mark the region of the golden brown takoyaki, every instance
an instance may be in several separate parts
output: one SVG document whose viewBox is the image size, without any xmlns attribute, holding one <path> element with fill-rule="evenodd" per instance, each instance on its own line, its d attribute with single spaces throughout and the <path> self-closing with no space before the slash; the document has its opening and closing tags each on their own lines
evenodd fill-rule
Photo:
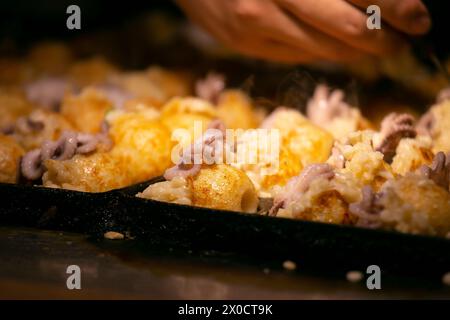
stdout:
<svg viewBox="0 0 450 320">
<path fill-rule="evenodd" d="M 10 137 L 0 134 L 0 183 L 16 183 L 19 175 L 20 159 L 24 152 L 23 148 L 19 145 Z"/>
</svg>

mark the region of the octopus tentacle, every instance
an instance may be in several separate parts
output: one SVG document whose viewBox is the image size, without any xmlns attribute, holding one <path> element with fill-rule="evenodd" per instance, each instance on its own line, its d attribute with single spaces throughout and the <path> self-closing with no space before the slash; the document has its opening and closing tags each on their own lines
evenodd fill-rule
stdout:
<svg viewBox="0 0 450 320">
<path fill-rule="evenodd" d="M 290 203 L 296 201 L 308 190 L 310 186 L 313 181 L 319 178 L 324 178 L 330 180 L 334 177 L 334 171 L 332 166 L 328 164 L 313 164 L 308 166 L 304 169 L 300 175 L 293 178 L 287 183 L 281 196 L 275 198 L 273 206 L 270 210 L 269 213 L 270 216 L 276 216 L 279 209 L 284 208 Z"/>
<path fill-rule="evenodd" d="M 380 135 L 377 141 L 374 141 L 374 146 L 375 150 L 380 152 L 384 154 L 384 158 L 386 162 L 390 163 L 395 155 L 397 146 L 401 139 L 406 138 L 414 138 L 417 133 L 413 125 L 414 123 L 414 117 L 408 114 L 403 114 L 391 113 L 382 120 Z"/>
<path fill-rule="evenodd" d="M 21 173 L 26 179 L 31 180 L 35 180 L 39 179 L 42 175 L 44 171 L 41 154 L 41 149 L 36 149 L 31 151 L 24 155 L 21 161 L 20 165 Z"/>
<path fill-rule="evenodd" d="M 431 167 L 424 165 L 419 169 L 421 174 L 427 178 L 431 179 L 438 185 L 449 191 L 450 191 L 450 153 L 446 155 L 442 152 L 438 152 L 435 156 L 431 165 Z"/>
<path fill-rule="evenodd" d="M 201 170 L 201 163 L 195 163 L 196 159 L 196 156 L 202 158 L 202 163 L 211 164 L 212 159 L 210 158 L 215 156 L 216 148 L 221 147 L 223 148 L 223 144 L 225 140 L 225 126 L 223 122 L 219 120 L 213 120 L 210 124 L 202 137 L 193 143 L 182 152 L 181 158 L 179 163 L 173 167 L 166 170 L 163 177 L 167 180 L 171 180 L 178 176 L 184 177 L 195 176 Z M 222 145 L 218 144 L 222 141 Z"/>
<path fill-rule="evenodd" d="M 374 193 L 373 189 L 369 186 L 365 186 L 362 190 L 362 200 L 359 202 L 353 203 L 349 205 L 349 212 L 358 218 L 356 225 L 366 227 L 375 228 L 380 225 L 379 218 L 379 213 L 383 210 L 383 206 L 380 204 L 380 200 L 383 194 Z"/>
<path fill-rule="evenodd" d="M 205 78 L 197 81 L 195 85 L 195 89 L 196 95 L 202 99 L 209 101 L 213 103 L 217 103 L 219 96 L 225 88 L 225 77 L 221 74 L 213 73 L 209 73 Z"/>
</svg>

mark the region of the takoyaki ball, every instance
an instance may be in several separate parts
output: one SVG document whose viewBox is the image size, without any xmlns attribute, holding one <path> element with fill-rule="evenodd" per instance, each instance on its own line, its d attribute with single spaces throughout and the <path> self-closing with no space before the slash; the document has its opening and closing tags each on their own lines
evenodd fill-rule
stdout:
<svg viewBox="0 0 450 320">
<path fill-rule="evenodd" d="M 10 137 L 0 134 L 0 183 L 16 183 L 18 179 L 19 168 L 20 164 L 20 159 L 24 153 L 24 150 Z"/>
<path fill-rule="evenodd" d="M 31 78 L 32 74 L 32 71 L 28 65 L 22 60 L 11 58 L 0 58 L 0 85 L 9 86 L 20 86 Z"/>
<path fill-rule="evenodd" d="M 329 132 L 337 139 L 344 137 L 351 132 L 368 129 L 372 126 L 369 121 L 363 117 L 359 109 L 351 106 L 344 101 L 345 96 L 343 90 L 331 90 L 326 86 L 321 84 L 316 87 L 314 94 L 308 102 L 306 113 L 311 122 Z"/>
<path fill-rule="evenodd" d="M 21 117 L 17 120 L 13 128 L 11 136 L 27 151 L 40 147 L 44 141 L 48 140 L 53 141 L 58 139 L 63 131 L 68 130 L 72 130 L 73 128 L 66 118 L 57 113 L 40 109 L 36 109 L 27 116 Z"/>
<path fill-rule="evenodd" d="M 390 229 L 394 229 L 401 232 L 417 234 L 423 234 L 445 236 L 449 236 L 450 228 L 450 193 L 445 189 L 439 186 L 431 180 L 417 174 L 410 173 L 397 179 L 388 181 L 381 190 L 379 203 L 383 210 L 379 213 L 380 221 L 383 228 Z"/>
<path fill-rule="evenodd" d="M 151 101 L 145 98 L 132 98 L 124 102 L 123 107 L 122 109 L 129 112 L 141 112 L 150 111 L 154 113 L 159 115 L 160 111 L 158 107 Z"/>
<path fill-rule="evenodd" d="M 310 200 L 314 201 L 308 206 L 300 209 L 294 204 L 289 208 L 285 210 L 280 210 L 278 217 L 283 217 L 319 222 L 339 224 L 350 224 L 351 220 L 348 211 L 348 204 L 336 190 L 329 190 L 321 193 L 317 194 Z"/>
<path fill-rule="evenodd" d="M 164 98 L 163 102 L 167 101 L 171 98 L 178 96 L 188 96 L 191 92 L 191 81 L 190 77 L 186 74 L 179 72 L 175 72 L 166 70 L 162 68 L 155 66 L 147 68 L 146 73 L 150 80 L 158 85 L 161 89 L 164 94 Z"/>
<path fill-rule="evenodd" d="M 396 153 L 391 164 L 392 169 L 394 173 L 400 175 L 404 175 L 409 172 L 414 172 L 423 165 L 428 165 L 432 162 L 434 155 L 432 148 L 432 142 L 430 138 L 425 136 L 419 136 L 413 139 L 411 138 L 405 138 L 400 141 L 396 149 Z"/>
<path fill-rule="evenodd" d="M 276 172 L 269 175 L 260 175 L 258 180 L 262 192 L 269 192 L 275 185 L 284 186 L 289 179 L 299 174 L 305 166 L 314 163 L 318 163 L 326 161 L 330 154 L 333 141 L 333 137 L 326 131 L 314 125 L 310 122 L 297 111 L 285 108 L 274 111 L 262 124 L 262 128 L 278 130 L 280 137 L 279 168 Z M 257 171 L 261 169 L 253 166 L 250 171 Z M 250 172 L 249 176 L 254 176 Z"/>
<path fill-rule="evenodd" d="M 264 129 L 278 129 L 281 133 L 285 133 L 289 132 L 302 125 L 306 123 L 310 123 L 308 119 L 305 117 L 298 111 L 294 109 L 285 107 L 279 107 L 268 115 L 261 124 L 260 127 Z"/>
<path fill-rule="evenodd" d="M 151 102 L 156 106 L 161 106 L 171 98 L 175 96 L 184 96 L 189 94 L 189 84 L 181 76 L 159 68 L 152 67 L 147 70 L 140 72 L 130 72 L 121 74 L 110 79 L 115 84 L 120 86 L 137 98 L 144 98 Z"/>
<path fill-rule="evenodd" d="M 203 166 L 197 175 L 185 178 L 180 176 L 176 177 L 171 180 L 158 183 L 151 185 L 141 193 L 136 194 L 139 197 L 173 203 L 197 206 L 216 209 L 251 213 L 255 213 L 258 205 L 258 199 L 255 188 L 250 180 L 243 171 L 232 167 L 228 165 L 220 164 L 222 165 Z"/>
<path fill-rule="evenodd" d="M 220 94 L 217 105 L 217 112 L 220 119 L 223 120 L 227 128 L 234 129 L 245 129 L 256 128 L 259 124 L 260 121 L 259 114 L 255 112 L 255 109 L 249 97 L 244 92 L 237 90 L 227 90 Z"/>
<path fill-rule="evenodd" d="M 446 152 L 450 152 L 450 100 L 445 100 L 433 106 L 426 114 L 422 116 L 417 126 L 417 130 L 419 135 L 425 135 L 430 136 L 432 140 L 434 145 L 432 150 L 436 153 L 440 151 Z"/>
<path fill-rule="evenodd" d="M 275 216 L 321 222 L 341 224 L 352 224 L 354 219 L 350 216 L 348 208 L 349 204 L 360 199 L 360 187 L 358 183 L 351 175 L 345 174 L 339 172 L 328 164 L 313 164 L 306 167 L 299 176 L 292 178 L 284 188 L 278 188 L 275 192 L 274 207 L 270 210 L 269 214 Z"/>
<path fill-rule="evenodd" d="M 73 61 L 73 57 L 72 53 L 68 47 L 61 43 L 55 42 L 43 42 L 32 48 L 28 55 L 27 60 L 34 72 L 35 76 L 40 76 L 61 75 L 66 72 Z"/>
<path fill-rule="evenodd" d="M 108 121 L 110 127 L 109 133 L 114 145 L 111 151 L 112 156 L 122 159 L 126 165 L 127 173 L 131 181 L 136 182 L 141 182 L 162 174 L 164 170 L 172 165 L 171 154 L 173 144 L 170 138 L 170 134 L 166 127 L 161 123 L 157 114 L 148 112 L 137 112 L 135 113 L 125 112 L 114 117 L 111 121 Z"/>
<path fill-rule="evenodd" d="M 28 102 L 23 93 L 17 90 L 7 89 L 4 88 L 0 90 L 0 132 L 6 133 L 10 133 L 13 128 L 16 121 L 19 117 L 27 116 L 33 109 L 33 105 Z"/>
<path fill-rule="evenodd" d="M 228 165 L 213 165 L 202 168 L 198 174 L 192 178 L 192 205 L 216 209 L 253 213 L 257 211 L 258 199 L 254 186 L 246 174 L 240 170 Z"/>
<path fill-rule="evenodd" d="M 109 63 L 104 59 L 100 57 L 94 57 L 92 58 L 76 62 L 72 65 L 68 71 L 68 76 L 78 87 L 82 87 L 95 85 L 100 84 L 107 81 L 109 77 L 117 73 L 117 69 Z"/>
<path fill-rule="evenodd" d="M 191 136 L 182 137 L 184 141 L 180 141 L 181 145 L 187 145 L 194 141 L 196 137 L 204 132 L 207 128 L 210 122 L 216 118 L 217 118 L 217 113 L 214 107 L 207 101 L 195 98 L 181 98 L 177 97 L 172 99 L 162 107 L 161 112 L 161 121 L 170 131 L 172 135 L 177 129 L 184 129 Z M 199 128 L 202 132 L 195 132 L 195 128 Z"/>
<path fill-rule="evenodd" d="M 70 95 L 63 100 L 61 109 L 61 113 L 73 126 L 78 131 L 88 133 L 97 133 L 101 131 L 104 118 L 107 111 L 113 107 L 113 103 L 100 91 L 93 88 L 86 88 L 78 95 Z"/>
<path fill-rule="evenodd" d="M 343 173 L 352 175 L 362 186 L 368 185 L 372 186 L 377 191 L 385 181 L 393 177 L 392 167 L 384 161 L 384 155 L 380 152 L 374 150 L 372 143 L 374 132 L 370 131 L 358 131 L 348 135 L 346 138 L 336 142 L 334 145 L 332 154 L 326 162 L 337 168 Z"/>
<path fill-rule="evenodd" d="M 49 187 L 59 188 L 89 192 L 102 192 L 118 188 L 124 187 L 133 183 L 127 172 L 128 168 L 128 164 L 125 160 L 113 156 L 106 152 L 99 152 L 88 155 L 76 155 L 72 158 L 68 160 L 46 160 L 44 164 L 47 170 L 44 174 L 42 179 L 44 186 Z"/>
</svg>

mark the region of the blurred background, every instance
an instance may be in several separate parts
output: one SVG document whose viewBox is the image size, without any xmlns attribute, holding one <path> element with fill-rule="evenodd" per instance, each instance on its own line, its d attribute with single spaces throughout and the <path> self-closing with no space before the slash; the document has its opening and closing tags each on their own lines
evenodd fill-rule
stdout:
<svg viewBox="0 0 450 320">
<path fill-rule="evenodd" d="M 236 55 L 222 47 L 188 22 L 173 1 L 158 0 L 117 2 L 104 0 L 88 1 L 49 0 L 29 1 L 1 1 L 0 10 L 3 17 L 0 22 L 0 57 L 19 57 L 25 55 L 37 43 L 44 41 L 63 41 L 78 59 L 100 56 L 125 69 L 141 69 L 154 65 L 187 71 L 195 77 L 203 75 L 212 70 L 226 74 L 228 85 L 244 89 L 260 103 L 272 108 L 281 104 L 302 109 L 317 83 L 326 82 L 333 87 L 340 87 L 346 91 L 348 102 L 361 106 L 370 118 L 374 104 L 377 110 L 383 109 L 400 110 L 412 108 L 422 111 L 432 104 L 438 91 L 449 84 L 447 76 L 444 71 L 450 69 L 448 57 L 450 43 L 446 40 L 449 33 L 446 16 L 450 5 L 448 1 L 424 1 L 432 14 L 433 27 L 427 38 L 411 39 L 413 46 L 412 54 L 371 64 L 341 66 L 324 63 L 311 66 L 288 66 L 259 61 Z M 67 6 L 77 4 L 81 9 L 81 30 L 68 30 L 66 26 Z M 441 62 L 441 69 L 429 56 L 430 51 Z"/>
</svg>

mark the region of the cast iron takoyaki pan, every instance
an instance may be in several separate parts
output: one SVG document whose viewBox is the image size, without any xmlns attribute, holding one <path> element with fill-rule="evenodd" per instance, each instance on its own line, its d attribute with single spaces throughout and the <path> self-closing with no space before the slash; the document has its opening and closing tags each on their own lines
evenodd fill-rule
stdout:
<svg viewBox="0 0 450 320">
<path fill-rule="evenodd" d="M 161 180 L 158 178 L 145 183 L 118 190 L 96 194 L 49 188 L 7 184 L 0 184 L 0 192 L 3 200 L 0 206 L 0 225 L 16 225 L 85 233 L 97 237 L 103 237 L 103 232 L 116 231 L 129 235 L 137 246 L 160 244 L 165 246 L 191 250 L 209 250 L 217 252 L 232 253 L 270 260 L 276 259 L 291 260 L 298 263 L 304 269 L 312 269 L 316 271 L 342 270 L 357 269 L 364 270 L 370 265 L 378 265 L 384 270 L 427 276 L 439 277 L 450 269 L 450 240 L 430 237 L 409 235 L 391 232 L 336 225 L 231 212 L 171 204 L 138 198 L 133 196 L 150 184 Z"/>
</svg>

